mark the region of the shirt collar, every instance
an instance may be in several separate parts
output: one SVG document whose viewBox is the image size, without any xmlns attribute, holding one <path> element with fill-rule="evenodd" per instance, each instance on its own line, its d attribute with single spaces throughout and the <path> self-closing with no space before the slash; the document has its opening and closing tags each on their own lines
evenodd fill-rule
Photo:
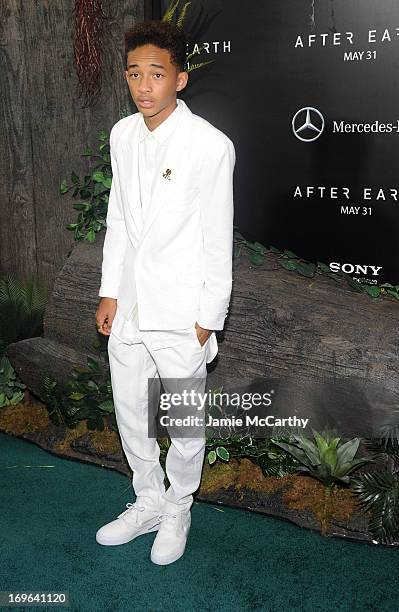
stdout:
<svg viewBox="0 0 399 612">
<path fill-rule="evenodd" d="M 156 140 L 158 144 L 163 144 L 165 141 L 172 133 L 175 129 L 179 118 L 182 112 L 183 105 L 181 100 L 177 98 L 176 100 L 177 104 L 176 108 L 172 112 L 157 128 L 153 130 L 149 130 L 146 124 L 142 115 L 141 121 L 142 123 L 140 133 L 140 142 L 144 140 L 146 137 L 150 136 Z"/>
</svg>

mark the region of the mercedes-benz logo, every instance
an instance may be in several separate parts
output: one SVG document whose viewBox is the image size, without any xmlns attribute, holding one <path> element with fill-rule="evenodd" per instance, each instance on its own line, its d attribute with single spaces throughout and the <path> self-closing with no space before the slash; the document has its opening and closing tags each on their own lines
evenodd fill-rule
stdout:
<svg viewBox="0 0 399 612">
<path fill-rule="evenodd" d="M 311 142 L 317 139 L 323 132 L 325 123 L 323 115 L 316 108 L 310 107 L 304 107 L 296 112 L 292 120 L 292 128 L 295 135 L 299 140 L 306 142 Z"/>
</svg>

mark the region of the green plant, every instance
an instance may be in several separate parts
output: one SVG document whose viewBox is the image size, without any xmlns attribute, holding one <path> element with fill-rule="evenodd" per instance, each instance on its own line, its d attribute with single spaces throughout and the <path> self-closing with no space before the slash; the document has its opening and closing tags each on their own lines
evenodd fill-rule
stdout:
<svg viewBox="0 0 399 612">
<path fill-rule="evenodd" d="M 42 394 L 49 412 L 50 419 L 57 425 L 63 422 L 70 428 L 74 428 L 80 420 L 87 419 L 87 429 L 104 431 L 104 417 L 108 420 L 111 428 L 115 431 L 117 430 L 114 408 L 109 368 L 105 360 L 100 356 L 99 360 L 87 357 L 87 367 L 75 366 L 71 378 L 62 387 L 51 377 L 47 375 L 43 378 Z"/>
<path fill-rule="evenodd" d="M 289 453 L 277 447 L 273 441 L 269 438 L 261 439 L 254 438 L 248 435 L 244 436 L 234 434 L 227 439 L 223 438 L 207 438 L 206 444 L 207 454 L 207 460 L 210 465 L 214 464 L 218 460 L 226 462 L 233 458 L 247 458 L 260 467 L 264 476 L 268 476 L 281 477 L 296 472 L 299 464 L 297 460 Z"/>
<path fill-rule="evenodd" d="M 66 178 L 61 182 L 60 189 L 61 194 L 71 193 L 72 197 L 79 200 L 73 206 L 79 213 L 76 221 L 67 225 L 67 229 L 74 232 L 75 241 L 84 241 L 91 243 L 95 241 L 97 233 L 106 227 L 106 216 L 110 190 L 112 182 L 112 171 L 110 159 L 109 136 L 105 130 L 101 130 L 98 135 L 99 143 L 99 154 L 88 151 L 82 155 L 98 161 L 92 167 L 89 174 L 80 179 L 75 172 L 71 172 L 71 183 L 68 187 Z"/>
<path fill-rule="evenodd" d="M 10 362 L 6 356 L 3 356 L 0 361 L 0 407 L 11 405 L 15 405 L 22 401 L 24 395 L 23 391 L 26 387 L 17 377 L 16 373 Z"/>
<path fill-rule="evenodd" d="M 352 485 L 354 493 L 357 495 L 359 506 L 365 511 L 371 511 L 371 517 L 369 521 L 369 529 L 380 542 L 390 543 L 395 539 L 399 539 L 399 476 L 387 468 L 378 472 L 362 474 Z"/>
<path fill-rule="evenodd" d="M 368 458 L 354 459 L 359 447 L 360 439 L 354 438 L 344 443 L 340 443 L 340 437 L 332 437 L 326 433 L 324 437 L 317 432 L 313 430 L 314 441 L 313 441 L 301 434 L 292 434 L 287 441 L 273 440 L 276 445 L 282 448 L 294 456 L 300 464 L 297 471 L 303 471 L 308 473 L 319 480 L 326 486 L 331 488 L 337 483 L 349 484 L 350 480 L 349 474 L 362 465 L 373 460 Z"/>
<path fill-rule="evenodd" d="M 282 251 L 273 246 L 268 247 L 257 241 L 253 242 L 246 240 L 243 235 L 239 232 L 237 226 L 234 226 L 234 241 L 233 254 L 235 258 L 239 258 L 243 250 L 247 251 L 251 263 L 257 266 L 261 266 L 266 260 L 267 254 L 272 253 L 278 256 L 277 261 L 280 266 L 287 270 L 309 278 L 313 278 L 317 275 L 324 274 L 338 283 L 344 279 L 353 290 L 359 293 L 366 293 L 369 297 L 376 298 L 384 295 L 392 297 L 399 300 L 399 285 L 393 285 L 389 283 L 378 285 L 374 284 L 360 283 L 341 270 L 337 272 L 332 272 L 328 265 L 322 262 L 315 264 L 304 259 L 287 249 Z"/>
<path fill-rule="evenodd" d="M 26 387 L 18 376 L 9 360 L 4 353 L 9 344 L 28 338 L 43 335 L 43 319 L 47 295 L 47 290 L 45 284 L 33 278 L 23 280 L 16 278 L 12 273 L 0 278 L 0 406 L 15 405 L 23 400 Z"/>
<path fill-rule="evenodd" d="M 365 472 L 355 477 L 350 485 L 357 499 L 358 503 L 364 512 L 370 511 L 369 528 L 378 542 L 389 543 L 399 539 L 399 426 L 396 420 L 398 415 L 393 415 L 392 422 L 382 425 L 379 433 L 382 437 L 375 439 L 367 439 L 365 443 L 366 447 L 375 453 L 375 459 L 385 464 L 382 469 L 374 472 Z"/>
<path fill-rule="evenodd" d="M 43 319 L 47 296 L 47 290 L 44 283 L 33 278 L 25 280 L 18 279 L 13 275 L 9 274 L 0 279 L 0 355 L 4 352 L 5 348 L 10 344 L 24 339 L 42 335 L 43 331 Z"/>
</svg>

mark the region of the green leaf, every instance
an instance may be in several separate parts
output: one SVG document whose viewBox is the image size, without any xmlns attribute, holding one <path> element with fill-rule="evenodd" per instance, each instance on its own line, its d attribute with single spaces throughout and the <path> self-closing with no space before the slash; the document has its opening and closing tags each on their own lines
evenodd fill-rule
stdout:
<svg viewBox="0 0 399 612">
<path fill-rule="evenodd" d="M 332 449 L 336 449 L 341 438 L 340 437 L 336 437 L 332 439 L 331 440 L 329 444 L 329 448 Z"/>
<path fill-rule="evenodd" d="M 328 450 L 329 446 L 325 439 L 317 432 L 314 432 L 314 435 L 321 459 L 323 459 L 323 457 L 324 453 Z"/>
<path fill-rule="evenodd" d="M 268 249 L 262 244 L 256 241 L 253 244 L 254 248 L 260 253 L 263 254 L 267 253 Z"/>
<path fill-rule="evenodd" d="M 12 405 L 16 405 L 21 402 L 24 396 L 25 395 L 21 392 L 19 391 L 15 393 L 14 393 L 10 401 L 11 406 Z"/>
<path fill-rule="evenodd" d="M 102 402 L 99 404 L 99 409 L 105 412 L 109 413 L 113 413 L 114 411 L 114 405 L 112 401 L 112 400 L 109 399 Z"/>
<path fill-rule="evenodd" d="M 331 469 L 331 473 L 333 473 L 336 467 L 338 459 L 336 449 L 331 449 L 329 448 L 324 454 L 323 459 L 323 463 L 325 463 L 329 465 Z"/>
<path fill-rule="evenodd" d="M 84 393 L 76 392 L 72 392 L 68 397 L 73 400 L 76 401 L 78 401 L 85 397 L 85 395 Z"/>
<path fill-rule="evenodd" d="M 63 194 L 69 191 L 66 180 L 65 178 L 61 183 L 60 186 L 60 193 Z"/>
<path fill-rule="evenodd" d="M 112 178 L 107 178 L 103 181 L 103 185 L 109 189 L 111 188 L 112 182 Z"/>
<path fill-rule="evenodd" d="M 287 270 L 295 270 L 297 266 L 297 262 L 293 260 L 280 259 L 279 262 L 281 266 Z"/>
<path fill-rule="evenodd" d="M 93 380 L 89 380 L 87 383 L 87 387 L 96 391 L 98 391 L 98 386 Z"/>
<path fill-rule="evenodd" d="M 100 370 L 99 362 L 91 357 L 87 357 L 87 363 L 91 370 L 98 371 Z"/>
<path fill-rule="evenodd" d="M 228 450 L 224 447 L 217 447 L 216 449 L 216 453 L 222 460 L 227 461 L 228 461 L 230 456 Z"/>
<path fill-rule="evenodd" d="M 286 255 L 288 258 L 293 259 L 299 259 L 298 255 L 291 251 L 286 249 L 286 250 L 283 251 L 283 255 Z"/>
<path fill-rule="evenodd" d="M 71 180 L 73 184 L 77 184 L 79 180 L 79 178 L 73 171 L 71 174 Z"/>
<path fill-rule="evenodd" d="M 250 258 L 251 263 L 252 263 L 255 265 L 260 265 L 264 263 L 265 259 L 265 258 L 262 254 L 258 253 L 251 253 Z"/>
<path fill-rule="evenodd" d="M 313 465 L 316 465 L 320 463 L 320 457 L 317 446 L 313 441 L 309 439 L 302 435 L 295 434 L 292 436 L 297 445 L 304 451 Z"/>
<path fill-rule="evenodd" d="M 92 178 L 94 180 L 92 181 L 104 183 L 103 182 L 105 179 L 104 175 L 102 171 L 97 171 L 93 173 Z"/>
<path fill-rule="evenodd" d="M 208 462 L 211 466 L 216 461 L 217 457 L 216 452 L 213 450 L 211 450 L 208 454 L 207 456 Z"/>
<path fill-rule="evenodd" d="M 316 268 L 315 264 L 311 263 L 298 263 L 296 267 L 297 272 L 304 276 L 309 277 L 313 277 L 315 273 Z"/>
<path fill-rule="evenodd" d="M 90 229 L 86 234 L 85 238 L 89 243 L 93 243 L 95 240 L 95 231 L 92 229 Z"/>
<path fill-rule="evenodd" d="M 332 272 L 329 266 L 322 262 L 317 262 L 317 266 L 324 272 L 328 274 L 331 274 Z"/>
<path fill-rule="evenodd" d="M 70 230 L 74 230 L 78 225 L 77 223 L 71 223 L 66 225 L 66 229 Z"/>
<path fill-rule="evenodd" d="M 381 291 L 380 287 L 366 284 L 365 286 L 364 284 L 364 291 L 369 295 L 374 298 L 379 297 L 381 293 Z"/>
<path fill-rule="evenodd" d="M 360 442 L 360 438 L 354 438 L 350 440 L 338 447 L 337 452 L 338 460 L 340 465 L 342 464 L 351 462 L 356 454 L 358 450 Z"/>
<path fill-rule="evenodd" d="M 292 455 L 302 464 L 308 467 L 310 467 L 309 459 L 305 452 L 297 447 L 293 445 L 273 439 L 273 443 L 282 448 Z"/>
<path fill-rule="evenodd" d="M 73 204 L 73 208 L 76 210 L 86 210 L 86 202 L 78 202 Z"/>
</svg>

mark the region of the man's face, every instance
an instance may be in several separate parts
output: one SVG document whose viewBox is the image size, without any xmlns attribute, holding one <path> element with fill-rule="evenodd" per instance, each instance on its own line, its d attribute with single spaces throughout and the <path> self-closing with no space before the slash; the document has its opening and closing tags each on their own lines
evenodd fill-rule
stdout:
<svg viewBox="0 0 399 612">
<path fill-rule="evenodd" d="M 178 72 L 178 68 L 170 62 L 170 54 L 168 50 L 159 48 L 151 44 L 146 44 L 129 52 L 127 58 L 127 67 L 125 74 L 132 98 L 139 111 L 148 118 L 158 115 L 160 119 L 168 114 L 176 106 L 176 92 L 182 90 L 186 85 L 188 78 L 188 72 Z"/>
</svg>

